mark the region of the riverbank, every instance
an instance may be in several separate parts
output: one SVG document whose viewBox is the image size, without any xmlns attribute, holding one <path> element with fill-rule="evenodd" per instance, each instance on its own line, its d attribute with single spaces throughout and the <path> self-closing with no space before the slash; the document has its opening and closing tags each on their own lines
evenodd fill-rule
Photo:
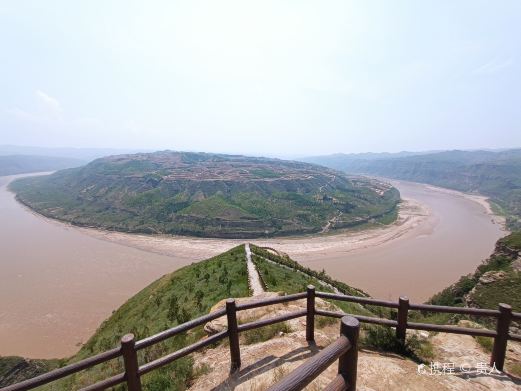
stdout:
<svg viewBox="0 0 521 391">
<path fill-rule="evenodd" d="M 303 254 L 309 252 L 324 252 L 338 247 L 348 251 L 380 245 L 389 241 L 397 239 L 414 230 L 427 221 L 429 217 L 429 209 L 412 199 L 405 199 L 400 203 L 398 217 L 394 223 L 359 231 L 333 233 L 326 235 L 313 235 L 297 237 L 290 237 L 249 240 L 260 246 L 274 247 L 284 252 L 294 255 Z M 172 256 L 191 257 L 197 259 L 218 254 L 234 246 L 244 243 L 246 239 L 230 239 L 196 238 L 179 236 L 146 235 L 126 233 L 89 228 L 73 227 L 83 233 L 96 238 L 163 255 Z"/>
</svg>

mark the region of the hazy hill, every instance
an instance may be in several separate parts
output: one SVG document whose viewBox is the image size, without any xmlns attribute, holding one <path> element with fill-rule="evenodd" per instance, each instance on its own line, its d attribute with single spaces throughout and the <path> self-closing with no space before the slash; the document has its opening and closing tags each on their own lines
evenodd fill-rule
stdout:
<svg viewBox="0 0 521 391">
<path fill-rule="evenodd" d="M 85 161 L 79 159 L 71 158 L 44 156 L 18 155 L 8 155 L 4 156 L 0 156 L 0 176 L 21 174 L 25 173 L 38 172 L 52 171 L 75 167 L 85 164 Z"/>
<path fill-rule="evenodd" d="M 61 171 L 50 176 L 22 179 L 11 184 L 19 200 L 44 215 L 82 225 L 132 232 L 175 234 L 215 237 L 238 237 L 247 238 L 264 236 L 313 233 L 328 229 L 346 228 L 378 220 L 384 222 L 393 220 L 399 195 L 397 190 L 386 184 L 362 178 L 350 178 L 339 172 L 312 164 L 274 159 L 227 155 L 165 151 L 146 154 L 120 155 L 98 159 L 83 167 Z"/>
<path fill-rule="evenodd" d="M 106 148 L 84 148 L 62 147 L 40 147 L 32 146 L 10 145 L 0 145 L 0 156 L 13 155 L 26 155 L 37 156 L 56 157 L 78 159 L 86 163 L 97 158 L 112 155 L 119 154 L 143 152 L 147 152 L 147 150 Z"/>
<path fill-rule="evenodd" d="M 317 157 L 312 159 L 313 162 L 321 164 L 350 173 L 365 174 L 426 183 L 467 192 L 478 192 L 489 197 L 507 217 L 509 227 L 513 229 L 521 229 L 521 148 L 501 151 L 449 151 L 411 156 L 397 156 L 375 159 L 357 158 L 352 155 Z"/>
</svg>

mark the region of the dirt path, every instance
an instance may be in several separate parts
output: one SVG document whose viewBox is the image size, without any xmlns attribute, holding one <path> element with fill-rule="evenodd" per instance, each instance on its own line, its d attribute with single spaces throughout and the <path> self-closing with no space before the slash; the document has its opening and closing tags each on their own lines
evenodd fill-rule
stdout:
<svg viewBox="0 0 521 391">
<path fill-rule="evenodd" d="M 252 261 L 251 255 L 251 251 L 249 243 L 245 243 L 245 249 L 247 262 L 248 274 L 248 278 L 251 291 L 253 296 L 256 296 L 264 293 L 265 291 L 260 280 L 260 277 L 255 265 Z"/>
</svg>

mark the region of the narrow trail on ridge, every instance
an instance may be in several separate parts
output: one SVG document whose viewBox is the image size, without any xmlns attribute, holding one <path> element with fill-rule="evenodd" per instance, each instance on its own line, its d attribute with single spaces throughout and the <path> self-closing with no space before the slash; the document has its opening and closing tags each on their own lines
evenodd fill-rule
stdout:
<svg viewBox="0 0 521 391">
<path fill-rule="evenodd" d="M 260 277 L 255 265 L 252 260 L 250 247 L 249 243 L 245 243 L 245 248 L 247 264 L 248 274 L 248 278 L 251 291 L 253 296 L 262 295 L 265 291 L 260 280 Z"/>
</svg>

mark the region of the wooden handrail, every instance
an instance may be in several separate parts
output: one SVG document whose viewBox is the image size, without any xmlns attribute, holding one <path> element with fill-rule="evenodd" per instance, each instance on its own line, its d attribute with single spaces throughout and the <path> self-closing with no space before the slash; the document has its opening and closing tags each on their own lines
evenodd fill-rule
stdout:
<svg viewBox="0 0 521 391">
<path fill-rule="evenodd" d="M 392 308 L 398 308 L 398 303 L 394 302 L 368 298 L 338 294 L 326 292 L 316 292 L 316 296 L 321 298 L 352 302 L 357 303 L 378 306 Z"/>
<path fill-rule="evenodd" d="M 226 315 L 226 308 L 221 309 L 211 313 L 189 321 L 154 335 L 143 339 L 136 342 L 136 349 L 140 350 L 145 348 L 156 344 L 179 334 L 194 328 L 200 325 L 207 323 L 220 317 Z"/>
<path fill-rule="evenodd" d="M 125 371 L 125 378 L 127 385 L 129 391 L 141 391 L 142 389 L 140 377 L 139 372 L 139 367 L 136 348 L 135 347 L 135 339 L 133 334 L 126 334 L 121 340 L 121 348 L 123 356 Z"/>
<path fill-rule="evenodd" d="M 292 391 L 301 390 L 310 383 L 342 355 L 346 353 L 351 348 L 351 344 L 347 337 L 341 335 L 338 339 L 312 357 L 286 376 L 278 383 L 267 390 L 272 391 Z"/>
<path fill-rule="evenodd" d="M 491 317 L 499 317 L 500 312 L 497 310 L 483 309 L 473 308 L 457 307 L 443 306 L 423 304 L 410 304 L 409 308 L 412 310 L 417 310 L 429 312 L 446 313 L 453 313 L 457 314 L 478 316 Z"/>
<path fill-rule="evenodd" d="M 297 391 L 301 390 L 309 384 L 335 361 L 339 359 L 339 367 L 338 371 L 343 380 L 344 386 L 349 387 L 340 389 L 352 390 L 356 390 L 356 373 L 358 349 L 357 345 L 359 329 L 359 322 L 354 317 L 346 316 L 341 319 L 341 334 L 339 338 L 328 346 L 287 375 L 279 382 L 268 389 L 268 391 Z"/>
<path fill-rule="evenodd" d="M 306 298 L 308 293 L 304 292 L 303 293 L 299 293 L 287 295 L 280 296 L 273 298 L 258 300 L 242 303 L 236 305 L 237 311 L 241 311 L 249 309 L 261 307 L 276 304 L 293 301 Z"/>
<path fill-rule="evenodd" d="M 125 382 L 125 373 L 122 373 L 106 379 L 91 385 L 84 388 L 80 389 L 80 391 L 102 391 L 107 389 L 108 388 L 113 387 L 122 383 Z"/>
<path fill-rule="evenodd" d="M 324 391 L 343 391 L 348 390 L 348 385 L 344 377 L 340 374 L 338 374 L 324 389 Z"/>
<path fill-rule="evenodd" d="M 184 323 L 159 333 L 135 342 L 131 342 L 132 347 L 129 349 L 128 341 L 123 341 L 121 346 L 24 381 L 2 388 L 1 391 L 19 391 L 32 389 L 122 356 L 127 352 L 126 373 L 116 375 L 81 389 L 87 391 L 100 390 L 126 382 L 130 390 L 139 390 L 138 380 L 140 376 L 225 338 L 231 338 L 230 343 L 233 371 L 240 367 L 240 349 L 238 339 L 238 333 L 301 317 L 306 315 L 306 340 L 314 341 L 314 316 L 342 318 L 348 314 L 341 312 L 321 310 L 315 307 L 315 297 L 332 300 L 337 300 L 398 309 L 398 320 L 394 320 L 356 315 L 350 315 L 360 322 L 395 327 L 398 339 L 403 340 L 407 329 L 432 331 L 489 337 L 494 338 L 494 346 L 490 365 L 495 364 L 498 370 L 503 370 L 507 344 L 508 340 L 521 341 L 521 335 L 509 333 L 509 326 L 512 320 L 521 320 L 521 313 L 515 312 L 506 304 L 500 304 L 498 310 L 442 306 L 423 304 L 409 304 L 407 298 L 400 298 L 400 302 L 395 302 L 323 292 L 315 292 L 314 286 L 309 286 L 305 292 L 237 304 L 233 299 L 229 300 L 226 307 Z M 167 339 L 216 319 L 225 315 L 228 319 L 230 327 L 226 330 L 138 367 L 132 362 L 137 351 L 154 345 Z M 409 322 L 407 318 L 410 310 L 458 314 L 497 318 L 496 330 L 466 328 L 454 326 Z M 236 324 L 234 333 L 233 318 L 237 323 L 236 312 L 259 307 L 295 301 L 307 298 L 306 309 L 274 317 L 240 325 Z M 341 389 L 341 379 L 337 378 L 331 385 L 330 390 Z"/>
<path fill-rule="evenodd" d="M 347 315 L 353 316 L 354 317 L 361 322 L 364 323 L 383 325 L 393 327 L 397 327 L 397 321 L 382 318 L 370 317 L 358 315 L 349 314 L 341 312 L 322 310 L 317 309 L 315 312 L 316 315 L 324 316 L 328 317 L 341 318 Z"/>
<path fill-rule="evenodd" d="M 314 341 L 314 328 L 315 306 L 315 287 L 311 285 L 307 286 L 306 318 L 306 340 L 309 342 Z"/>
<path fill-rule="evenodd" d="M 295 311 L 285 314 L 274 317 L 269 318 L 255 321 L 239 325 L 238 327 L 238 331 L 241 332 L 262 327 L 282 322 L 300 317 L 306 316 L 307 312 L 306 310 L 301 310 L 299 311 Z"/>
<path fill-rule="evenodd" d="M 490 367 L 494 366 L 500 370 L 503 370 L 504 363 L 506 356 L 507 343 L 509 338 L 509 328 L 512 317 L 512 307 L 509 305 L 500 302 L 499 307 L 500 315 L 497 322 L 496 335 L 494 339 L 494 343 L 491 357 L 490 362 Z"/>
<path fill-rule="evenodd" d="M 140 376 L 170 363 L 176 360 L 194 352 L 212 344 L 216 343 L 220 341 L 228 336 L 228 331 L 226 330 L 208 337 L 174 352 L 147 363 L 139 367 L 138 372 Z"/>
</svg>

